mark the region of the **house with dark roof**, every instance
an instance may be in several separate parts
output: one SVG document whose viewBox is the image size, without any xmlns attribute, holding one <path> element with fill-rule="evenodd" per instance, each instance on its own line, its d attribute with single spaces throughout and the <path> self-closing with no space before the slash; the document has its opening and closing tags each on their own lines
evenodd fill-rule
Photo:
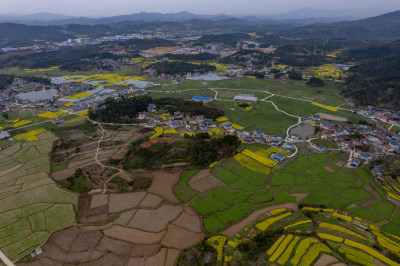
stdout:
<svg viewBox="0 0 400 266">
<path fill-rule="evenodd" d="M 381 169 L 377 166 L 376 165 L 373 169 L 373 173 L 375 177 L 377 177 L 381 179 L 383 178 L 383 173 Z"/>
<path fill-rule="evenodd" d="M 279 163 L 279 162 L 283 161 L 286 157 L 284 154 L 280 153 L 277 153 L 273 155 L 272 160 L 273 160 Z"/>
<path fill-rule="evenodd" d="M 353 159 L 351 163 L 350 164 L 351 169 L 352 168 L 356 168 L 360 165 L 361 161 L 358 159 Z"/>
</svg>

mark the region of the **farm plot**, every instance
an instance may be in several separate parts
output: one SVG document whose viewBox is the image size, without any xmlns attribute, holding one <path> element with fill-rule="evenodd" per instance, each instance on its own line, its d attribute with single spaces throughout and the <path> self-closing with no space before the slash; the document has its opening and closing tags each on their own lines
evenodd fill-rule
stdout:
<svg viewBox="0 0 400 266">
<path fill-rule="evenodd" d="M 61 189 L 57 187 L 49 176 L 49 168 L 50 163 L 48 154 L 51 150 L 52 144 L 56 139 L 53 134 L 46 132 L 47 133 L 35 135 L 39 141 L 22 143 L 17 143 L 7 149 L 0 152 L 0 155 L 6 157 L 0 163 L 1 168 L 0 175 L 0 191 L 2 191 L 0 201 L 0 247 L 5 254 L 11 259 L 15 261 L 32 251 L 34 249 L 44 244 L 51 233 L 70 226 L 76 223 L 75 219 L 74 208 L 76 204 L 77 198 L 74 194 Z"/>
<path fill-rule="evenodd" d="M 123 265 L 127 263 L 139 264 L 146 263 L 150 265 L 174 265 L 181 250 L 188 248 L 201 242 L 205 236 L 203 232 L 201 217 L 182 204 L 170 202 L 155 194 L 145 191 L 131 193 L 86 195 L 81 197 L 79 205 L 79 220 L 81 225 L 67 228 L 52 235 L 46 245 L 43 246 L 43 254 L 34 259 L 28 258 L 24 259 L 22 265 L 39 265 L 46 262 L 53 265 L 69 263 L 70 264 L 85 263 L 113 265 L 114 264 Z M 163 178 L 169 174 L 160 172 L 156 176 Z"/>
</svg>

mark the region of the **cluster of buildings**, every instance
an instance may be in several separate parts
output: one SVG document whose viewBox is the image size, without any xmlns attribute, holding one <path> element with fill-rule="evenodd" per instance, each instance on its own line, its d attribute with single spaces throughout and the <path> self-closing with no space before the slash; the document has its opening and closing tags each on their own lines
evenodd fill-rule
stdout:
<svg viewBox="0 0 400 266">
<path fill-rule="evenodd" d="M 400 155 L 400 134 L 394 132 L 381 126 L 374 126 L 361 124 L 353 125 L 344 123 L 342 124 L 337 124 L 331 121 L 322 119 L 319 115 L 314 115 L 306 119 L 307 122 L 312 121 L 322 129 L 321 139 L 329 140 L 337 144 L 338 148 L 344 151 L 347 151 L 351 153 L 351 157 L 348 166 L 354 168 L 358 167 L 362 161 L 368 162 L 374 159 L 390 155 Z"/>
<path fill-rule="evenodd" d="M 374 109 L 376 108 L 370 106 L 368 109 L 362 109 L 357 112 L 369 120 L 376 122 L 387 123 L 395 125 L 400 126 L 400 110 L 396 111 L 384 109 Z"/>
<path fill-rule="evenodd" d="M 126 87 L 126 88 L 118 90 L 106 89 L 100 90 L 96 92 L 90 97 L 86 97 L 73 101 L 73 105 L 72 105 L 70 110 L 73 112 L 78 112 L 83 110 L 87 110 L 91 108 L 95 109 L 104 103 L 107 98 L 112 98 L 116 100 L 122 99 L 130 97 L 142 96 L 148 93 L 146 89 L 140 89 L 132 87 Z M 64 100 L 70 101 L 68 98 Z"/>
</svg>

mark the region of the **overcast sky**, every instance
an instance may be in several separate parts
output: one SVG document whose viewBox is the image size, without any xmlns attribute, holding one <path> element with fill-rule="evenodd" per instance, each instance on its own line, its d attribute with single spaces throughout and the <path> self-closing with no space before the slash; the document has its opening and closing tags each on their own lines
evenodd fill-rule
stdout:
<svg viewBox="0 0 400 266">
<path fill-rule="evenodd" d="M 356 9 L 361 8 L 365 9 L 378 7 L 390 11 L 400 9 L 400 0 L 0 0 L 0 14 L 30 14 L 42 12 L 46 12 L 76 16 L 108 16 L 137 13 L 142 11 L 149 12 L 158 12 L 167 13 L 172 12 L 187 11 L 199 14 L 216 14 L 220 13 L 231 14 L 257 14 L 257 15 L 278 13 L 306 7 L 321 9 Z"/>
</svg>

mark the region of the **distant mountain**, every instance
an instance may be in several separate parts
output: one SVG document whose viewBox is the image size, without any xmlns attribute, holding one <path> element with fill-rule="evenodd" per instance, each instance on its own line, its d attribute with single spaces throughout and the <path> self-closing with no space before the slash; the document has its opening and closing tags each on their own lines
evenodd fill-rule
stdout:
<svg viewBox="0 0 400 266">
<path fill-rule="evenodd" d="M 37 21 L 45 21 L 64 20 L 73 18 L 72 16 L 68 16 L 43 12 L 41 13 L 32 14 L 26 15 L 0 15 L 0 22 L 18 22 Z"/>
<path fill-rule="evenodd" d="M 325 38 L 342 37 L 363 40 L 388 40 L 388 41 L 400 39 L 400 11 L 396 11 L 378 16 L 365 19 L 324 24 L 317 24 L 300 27 L 290 31 L 288 31 L 283 35 L 293 38 Z"/>
<path fill-rule="evenodd" d="M 387 10 L 381 8 L 365 9 L 355 9 L 333 10 L 318 9 L 308 8 L 299 9 L 283 13 L 265 16 L 265 18 L 277 20 L 290 20 L 309 19 L 313 19 L 315 22 L 320 21 L 318 22 L 331 21 L 329 22 L 344 20 L 351 20 L 362 19 L 383 14 L 387 12 Z"/>
<path fill-rule="evenodd" d="M 21 16 L 0 16 L 0 22 L 5 22 L 20 23 L 28 25 L 44 26 L 49 25 L 62 25 L 77 24 L 86 25 L 109 24 L 127 21 L 131 21 L 135 22 L 139 21 L 144 22 L 167 21 L 172 22 L 179 22 L 197 19 L 205 20 L 219 20 L 233 17 L 222 14 L 212 15 L 199 15 L 188 12 L 168 13 L 155 13 L 141 12 L 133 14 L 99 18 L 77 17 L 70 17 L 51 14 L 47 13 L 41 18 L 40 14 Z"/>
</svg>

